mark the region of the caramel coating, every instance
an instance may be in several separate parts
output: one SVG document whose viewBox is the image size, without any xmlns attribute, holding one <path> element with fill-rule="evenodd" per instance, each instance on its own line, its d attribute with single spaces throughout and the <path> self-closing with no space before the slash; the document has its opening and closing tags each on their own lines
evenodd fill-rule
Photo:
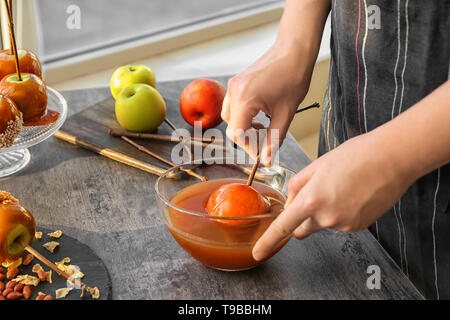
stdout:
<svg viewBox="0 0 450 320">
<path fill-rule="evenodd" d="M 21 73 L 31 73 L 36 75 L 40 78 L 42 78 L 42 68 L 40 62 L 35 54 L 28 50 L 27 49 L 25 55 L 21 56 L 19 60 L 20 69 Z M 5 49 L 0 51 L 0 80 L 5 76 L 16 72 L 15 60 L 14 55 L 10 55 L 10 49 Z M 18 50 L 19 52 L 24 50 Z"/>
<path fill-rule="evenodd" d="M 20 225 L 24 226 L 29 233 L 29 238 L 26 244 L 31 244 L 34 238 L 35 230 L 36 230 L 34 217 L 31 214 L 27 209 L 20 205 L 19 201 L 6 191 L 0 191 L 0 263 L 15 260 L 23 255 L 23 251 L 15 254 L 10 254 L 8 251 L 8 236 L 16 227 Z M 12 242 L 22 241 L 23 237 L 18 237 Z"/>
<path fill-rule="evenodd" d="M 17 81 L 17 75 L 13 74 L 5 76 L 0 82 L 0 94 L 9 98 L 14 102 L 23 115 L 23 121 L 25 125 L 30 122 L 32 122 L 40 119 L 46 115 L 47 100 L 48 100 L 46 88 L 42 80 L 37 76 L 33 74 L 23 73 L 22 75 L 22 81 Z"/>
<path fill-rule="evenodd" d="M 15 139 L 19 134 L 22 129 L 23 121 L 22 114 L 17 108 L 15 104 L 8 98 L 4 97 L 0 95 L 0 148 L 5 148 L 9 147 L 13 144 Z"/>
</svg>

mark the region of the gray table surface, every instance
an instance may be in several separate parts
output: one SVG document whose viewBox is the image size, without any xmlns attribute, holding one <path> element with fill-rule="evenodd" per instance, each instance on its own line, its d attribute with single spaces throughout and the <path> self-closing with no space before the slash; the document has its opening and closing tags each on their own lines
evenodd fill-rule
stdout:
<svg viewBox="0 0 450 320">
<path fill-rule="evenodd" d="M 31 148 L 32 160 L 29 166 L 18 174 L 0 180 L 0 188 L 13 193 L 33 212 L 39 226 L 53 229 L 62 228 L 69 235 L 90 246 L 105 263 L 112 279 L 113 299 L 422 299 L 421 295 L 370 233 L 366 231 L 348 234 L 330 230 L 320 232 L 303 241 L 293 239 L 276 255 L 266 263 L 252 270 L 240 272 L 225 272 L 213 270 L 198 263 L 179 247 L 166 228 L 158 212 L 153 187 L 156 177 L 117 163 L 53 138 Z M 110 96 L 108 87 L 62 92 L 69 104 L 69 116 L 101 101 Z M 288 136 L 281 150 L 280 157 L 282 162 L 298 172 L 311 162 L 292 137 Z M 176 101 L 187 81 L 160 83 L 158 88 L 164 97 Z M 380 266 L 381 273 L 381 288 L 370 290 L 366 284 L 368 277 L 367 268 L 372 265 Z M 180 117 L 173 121 L 181 127 L 185 126 Z M 174 109 L 178 106 L 168 104 L 168 108 Z"/>
</svg>

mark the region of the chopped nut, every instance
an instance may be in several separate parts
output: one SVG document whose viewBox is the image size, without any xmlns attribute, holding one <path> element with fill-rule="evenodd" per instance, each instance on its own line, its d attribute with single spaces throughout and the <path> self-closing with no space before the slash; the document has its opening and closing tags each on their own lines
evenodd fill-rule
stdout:
<svg viewBox="0 0 450 320">
<path fill-rule="evenodd" d="M 20 275 L 11 281 L 14 281 L 18 283 L 21 283 L 25 285 L 30 285 L 37 286 L 39 283 L 39 279 L 36 277 L 28 275 Z"/>
<path fill-rule="evenodd" d="M 55 264 L 59 269 L 64 270 L 65 264 L 66 263 L 70 263 L 71 261 L 72 260 L 68 257 L 65 257 L 65 258 L 58 262 L 55 262 Z"/>
<path fill-rule="evenodd" d="M 65 298 L 73 288 L 63 288 L 59 289 L 55 291 L 56 296 L 56 300 L 57 299 Z"/>
<path fill-rule="evenodd" d="M 100 291 L 99 291 L 98 287 L 94 287 L 91 291 L 90 289 L 90 293 L 93 299 L 99 299 L 100 295 Z"/>
<path fill-rule="evenodd" d="M 60 245 L 58 242 L 54 241 L 49 241 L 51 242 L 48 242 L 44 244 L 43 243 L 43 247 L 49 251 L 49 252 L 54 253 L 55 249 Z"/>
<path fill-rule="evenodd" d="M 30 264 L 34 258 L 35 257 L 31 254 L 28 254 L 28 256 L 27 254 L 23 260 L 23 265 L 26 266 Z"/>
<path fill-rule="evenodd" d="M 35 264 L 32 269 L 33 274 L 34 273 L 37 273 L 42 270 L 43 270 L 42 266 L 39 264 Z"/>
<path fill-rule="evenodd" d="M 42 238 L 43 233 L 41 232 L 35 232 L 35 238 L 41 240 L 39 239 L 43 239 Z"/>
<path fill-rule="evenodd" d="M 10 261 L 6 262 L 6 261 L 2 263 L 2 266 L 9 269 L 10 268 L 15 268 L 19 267 L 22 263 L 22 258 L 18 258 L 18 259 L 14 261 Z"/>
<path fill-rule="evenodd" d="M 51 285 L 52 283 L 52 270 L 48 270 L 50 271 L 46 272 L 47 274 L 47 283 L 48 281 Z"/>
<path fill-rule="evenodd" d="M 48 235 L 53 238 L 59 239 L 62 235 L 64 233 L 60 230 L 57 230 L 52 233 L 49 233 Z"/>
<path fill-rule="evenodd" d="M 80 279 L 84 277 L 84 273 L 79 270 L 81 269 L 77 266 L 73 265 L 68 265 L 67 268 L 66 273 L 72 277 L 73 278 L 78 278 Z"/>
</svg>

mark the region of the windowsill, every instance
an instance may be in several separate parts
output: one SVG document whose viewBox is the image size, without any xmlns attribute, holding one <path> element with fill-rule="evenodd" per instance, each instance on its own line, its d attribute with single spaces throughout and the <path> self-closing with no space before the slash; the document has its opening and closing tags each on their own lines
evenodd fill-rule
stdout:
<svg viewBox="0 0 450 320">
<path fill-rule="evenodd" d="M 158 81 L 163 81 L 202 77 L 209 77 L 234 74 L 241 72 L 259 57 L 272 45 L 275 40 L 278 27 L 278 21 L 268 23 L 213 39 L 149 57 L 145 57 L 115 64 L 109 67 L 102 64 L 90 70 L 83 75 L 77 76 L 73 74 L 70 78 L 59 81 L 47 76 L 46 82 L 58 90 L 66 90 L 93 87 L 108 86 L 110 77 L 117 66 L 128 63 L 139 64 L 144 64 L 152 68 L 156 75 Z M 321 61 L 329 58 L 329 50 L 330 28 L 328 21 L 325 29 L 317 61 Z"/>
<path fill-rule="evenodd" d="M 78 55 L 59 61 L 50 62 L 45 65 L 44 72 L 45 79 L 50 84 L 81 76 L 111 67 L 127 64 L 131 62 L 148 58 L 150 52 L 152 57 L 195 44 L 219 38 L 231 34 L 242 32 L 252 28 L 276 21 L 280 20 L 283 10 L 283 3 L 267 4 L 262 7 L 244 10 L 239 12 L 186 26 L 180 29 L 169 30 L 165 32 L 155 34 L 140 40 L 132 41 L 93 52 Z"/>
</svg>

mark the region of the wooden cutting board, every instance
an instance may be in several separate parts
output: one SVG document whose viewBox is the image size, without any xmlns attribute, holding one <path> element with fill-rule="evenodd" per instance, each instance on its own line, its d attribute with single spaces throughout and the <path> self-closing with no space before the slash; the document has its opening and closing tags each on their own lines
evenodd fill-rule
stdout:
<svg viewBox="0 0 450 320">
<path fill-rule="evenodd" d="M 109 136 L 109 128 L 122 129 L 118 123 L 115 116 L 115 102 L 112 97 L 104 100 L 74 115 L 67 120 L 62 130 L 87 141 L 105 148 L 110 148 L 137 159 L 165 169 L 169 169 L 169 166 L 154 158 L 138 150 L 118 137 Z M 179 103 L 178 99 L 167 98 L 168 94 L 161 92 L 167 104 L 167 113 L 166 117 L 179 129 L 184 128 L 193 134 L 193 128 L 183 120 L 179 111 Z M 170 142 L 154 140 L 133 138 L 132 140 L 161 156 L 168 160 L 171 160 L 171 154 L 176 142 Z M 168 135 L 172 135 L 173 130 L 164 122 L 160 126 L 154 133 Z M 225 133 L 225 124 L 223 123 L 217 127 Z"/>
</svg>

